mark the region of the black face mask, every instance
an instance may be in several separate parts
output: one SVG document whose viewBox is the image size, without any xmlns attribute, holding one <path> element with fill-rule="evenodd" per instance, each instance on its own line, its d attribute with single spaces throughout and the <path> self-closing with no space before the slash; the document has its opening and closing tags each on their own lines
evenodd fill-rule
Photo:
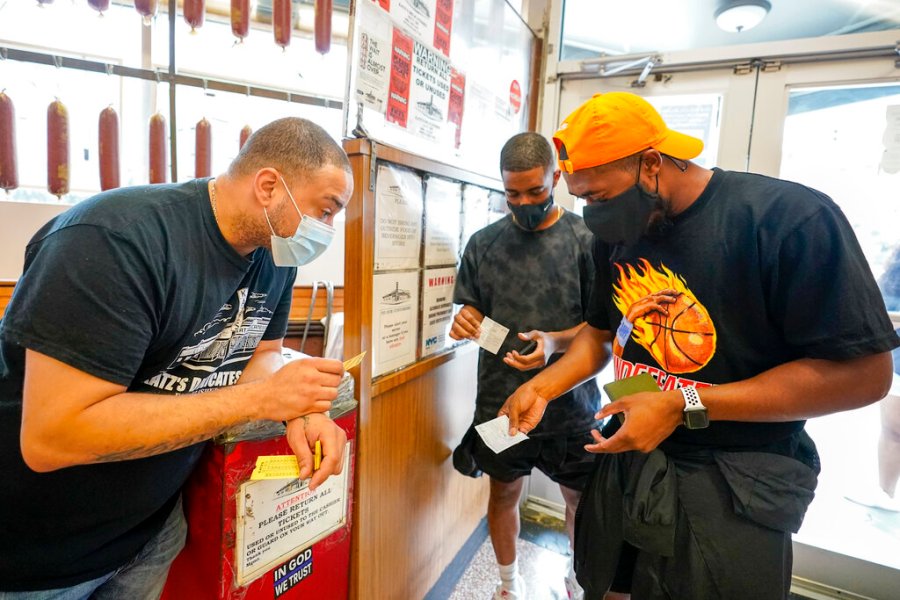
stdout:
<svg viewBox="0 0 900 600">
<path fill-rule="evenodd" d="M 515 222 L 522 228 L 531 231 L 536 230 L 543 222 L 553 204 L 553 196 L 552 192 L 543 203 L 535 205 L 534 204 L 514 205 L 509 202 L 507 204 L 515 219 Z"/>
<path fill-rule="evenodd" d="M 659 203 L 659 196 L 645 191 L 639 186 L 641 162 L 639 163 L 637 180 L 635 184 L 624 192 L 612 198 L 585 206 L 583 210 L 584 223 L 591 232 L 603 241 L 612 245 L 621 244 L 627 246 L 633 245 L 647 232 L 652 212 Z"/>
</svg>

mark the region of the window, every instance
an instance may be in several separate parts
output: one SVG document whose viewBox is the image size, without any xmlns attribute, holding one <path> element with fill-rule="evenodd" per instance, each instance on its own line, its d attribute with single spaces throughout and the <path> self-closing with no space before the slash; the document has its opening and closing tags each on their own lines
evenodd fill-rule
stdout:
<svg viewBox="0 0 900 600">
<path fill-rule="evenodd" d="M 757 27 L 739 32 L 726 32 L 716 24 L 715 15 L 724 0 L 691 1 L 631 0 L 565 0 L 560 60 L 576 60 L 600 56 L 650 53 L 715 47 L 886 30 L 900 28 L 900 3 L 896 0 L 810 0 L 770 1 L 771 8 Z"/>
</svg>

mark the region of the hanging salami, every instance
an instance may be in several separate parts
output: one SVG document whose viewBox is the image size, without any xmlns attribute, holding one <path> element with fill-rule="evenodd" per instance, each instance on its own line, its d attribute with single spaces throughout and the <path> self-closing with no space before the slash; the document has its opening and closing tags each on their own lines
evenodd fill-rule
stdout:
<svg viewBox="0 0 900 600">
<path fill-rule="evenodd" d="M 149 181 L 151 184 L 162 183 L 166 183 L 167 179 L 167 174 L 166 121 L 164 115 L 157 113 L 150 118 L 149 135 Z"/>
<path fill-rule="evenodd" d="M 135 9 L 143 18 L 143 24 L 149 26 L 152 19 L 156 16 L 158 5 L 158 0 L 134 0 Z"/>
<path fill-rule="evenodd" d="M 109 9 L 110 0 L 88 0 L 88 4 L 93 8 L 102 14 L 105 11 Z"/>
<path fill-rule="evenodd" d="M 231 0 L 231 26 L 233 34 L 241 41 L 249 34 L 250 11 L 250 4 L 249 0 Z"/>
<path fill-rule="evenodd" d="M 16 157 L 15 121 L 14 107 L 11 98 L 0 90 L 0 188 L 8 191 L 18 188 L 18 181 Z"/>
<path fill-rule="evenodd" d="M 68 115 L 66 107 L 57 99 L 48 106 L 47 117 L 48 169 L 47 173 L 48 191 L 60 198 L 69 192 L 69 144 Z"/>
<path fill-rule="evenodd" d="M 242 149 L 247 140 L 252 133 L 252 129 L 249 125 L 245 125 L 240 131 L 239 144 L 239 150 Z"/>
<path fill-rule="evenodd" d="M 183 5 L 183 12 L 184 20 L 192 27 L 192 32 L 203 26 L 205 15 L 205 0 L 184 0 Z"/>
<path fill-rule="evenodd" d="M 273 27 L 275 42 L 285 50 L 290 43 L 292 30 L 292 7 L 291 0 L 273 0 L 272 5 Z"/>
<path fill-rule="evenodd" d="M 100 177 L 100 186 L 103 191 L 120 187 L 119 164 L 119 132 L 117 112 L 110 106 L 102 111 L 99 118 L 99 133 L 98 146 Z"/>
<path fill-rule="evenodd" d="M 332 18 L 333 0 L 315 0 L 315 27 L 314 32 L 316 49 L 319 53 L 324 54 L 328 53 L 330 49 L 332 28 Z"/>
<path fill-rule="evenodd" d="M 203 118 L 197 124 L 195 130 L 195 178 L 209 177 L 211 174 L 211 126 L 208 120 Z"/>
</svg>

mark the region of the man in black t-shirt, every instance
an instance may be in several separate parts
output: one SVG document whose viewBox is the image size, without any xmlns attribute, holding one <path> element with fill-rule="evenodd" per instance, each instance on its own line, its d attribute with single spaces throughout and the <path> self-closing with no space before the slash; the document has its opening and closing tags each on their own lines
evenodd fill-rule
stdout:
<svg viewBox="0 0 900 600">
<path fill-rule="evenodd" d="M 479 353 L 478 386 L 474 426 L 495 418 L 506 397 L 564 350 L 585 321 L 593 272 L 590 250 L 590 234 L 580 218 L 554 204 L 552 192 L 559 177 L 550 143 L 538 133 L 522 133 L 511 138 L 501 151 L 501 173 L 511 214 L 474 234 L 464 251 L 454 291 L 454 303 L 464 305 L 454 320 L 450 335 L 455 339 L 477 339 L 484 315 L 513 331 L 495 356 L 483 349 Z M 518 503 L 525 477 L 536 467 L 558 483 L 566 504 L 566 523 L 571 536 L 577 503 L 594 459 L 583 447 L 591 441 L 590 433 L 599 404 L 599 391 L 593 379 L 568 392 L 551 407 L 539 427 L 531 432 L 530 439 L 496 454 L 470 428 L 459 451 L 470 453 L 476 466 L 491 477 L 487 521 L 502 580 L 493 597 L 512 600 L 526 597 L 523 580 L 519 575 L 515 545 L 519 527 Z M 580 594 L 572 572 L 565 582 L 571 597 Z M 530 339 L 536 342 L 535 351 L 519 354 Z"/>
<path fill-rule="evenodd" d="M 312 489 L 340 470 L 346 434 L 325 415 L 336 395 L 343 370 L 340 361 L 315 358 L 283 364 L 282 348 L 297 267 L 317 257 L 330 242 L 332 217 L 346 205 L 353 187 L 348 157 L 322 128 L 304 119 L 288 118 L 272 122 L 251 136 L 226 172 L 214 179 L 107 191 L 81 203 L 50 221 L 33 237 L 26 250 L 24 270 L 0 326 L 0 474 L 0 598 L 154 598 L 160 595 L 170 564 L 183 545 L 186 531 L 179 491 L 198 460 L 205 441 L 233 427 L 257 420 L 287 421 L 287 438 Z M 313 474 L 311 448 L 319 440 L 324 450 L 320 469 Z"/>
<path fill-rule="evenodd" d="M 701 141 L 669 129 L 651 105 L 632 93 L 597 94 L 567 117 L 554 139 L 570 193 L 587 200 L 583 219 L 595 236 L 593 252 L 597 272 L 587 322 L 559 361 L 519 388 L 502 407 L 513 430 L 531 431 L 556 396 L 598 371 L 612 355 L 616 379 L 649 373 L 661 391 L 633 393 L 605 406 L 596 416 L 622 415 L 624 422 L 612 418 L 587 449 L 598 454 L 595 470 L 580 503 L 575 548 L 575 570 L 588 598 L 601 598 L 610 591 L 636 599 L 787 599 L 791 575 L 791 532 L 798 530 L 815 488 L 819 464 L 815 446 L 804 431 L 805 419 L 871 404 L 886 395 L 891 381 L 891 350 L 900 344 L 869 268 L 846 218 L 828 196 L 801 185 L 753 174 L 704 169 L 689 161 L 702 151 Z"/>
</svg>

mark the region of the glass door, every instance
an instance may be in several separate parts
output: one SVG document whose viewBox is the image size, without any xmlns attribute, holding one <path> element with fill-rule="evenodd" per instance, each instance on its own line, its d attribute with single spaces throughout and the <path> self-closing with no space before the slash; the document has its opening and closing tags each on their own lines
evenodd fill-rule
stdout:
<svg viewBox="0 0 900 600">
<path fill-rule="evenodd" d="M 892 61 L 870 60 L 835 64 L 791 65 L 760 80 L 758 95 L 772 100 L 757 110 L 754 122 L 770 139 L 753 141 L 750 159 L 751 168 L 812 187 L 828 194 L 840 207 L 852 225 L 896 325 L 900 328 L 900 77 Z M 864 408 L 810 420 L 806 428 L 817 443 L 823 466 L 816 497 L 808 512 L 801 531 L 794 537 L 798 560 L 794 574 L 876 598 L 887 598 L 896 593 L 879 574 L 897 579 L 900 574 L 900 488 L 896 485 L 900 471 L 900 352 L 894 352 L 894 384 L 886 400 Z M 858 577 L 860 569 L 873 572 L 873 577 Z"/>
<path fill-rule="evenodd" d="M 900 328 L 900 74 L 892 59 L 882 58 L 768 66 L 742 75 L 731 69 L 685 72 L 647 78 L 643 87 L 632 87 L 634 76 L 563 80 L 559 85 L 559 121 L 594 93 L 618 90 L 638 92 L 659 108 L 667 120 L 693 113 L 690 124 L 671 125 L 688 129 L 705 140 L 708 150 L 701 162 L 731 170 L 749 171 L 796 181 L 827 193 L 842 208 L 854 229 L 895 321 Z M 807 426 L 822 455 L 823 468 L 817 494 L 800 532 L 795 537 L 794 585 L 814 590 L 818 584 L 871 598 L 896 598 L 896 581 L 900 580 L 900 511 L 900 503 L 888 495 L 900 472 L 900 358 L 896 355 L 894 386 L 888 399 L 865 408 L 811 420 Z M 717 106 L 715 125 L 699 135 L 696 126 L 702 105 Z"/>
</svg>

